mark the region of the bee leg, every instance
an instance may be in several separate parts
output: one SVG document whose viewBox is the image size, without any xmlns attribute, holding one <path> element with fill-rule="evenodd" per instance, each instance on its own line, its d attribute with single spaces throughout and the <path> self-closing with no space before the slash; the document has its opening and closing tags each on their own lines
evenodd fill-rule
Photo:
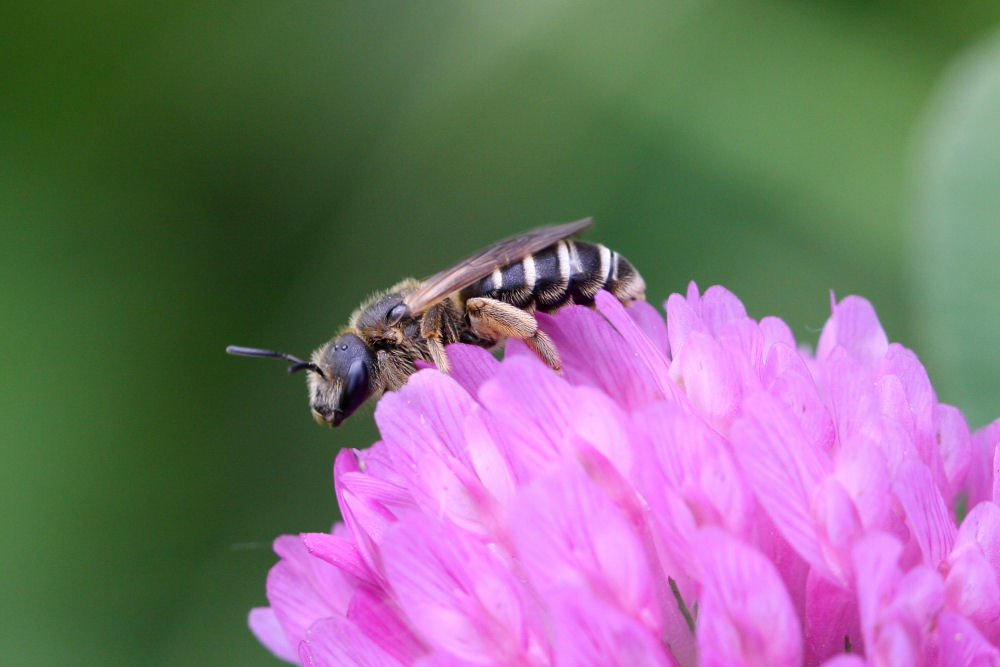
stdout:
<svg viewBox="0 0 1000 667">
<path fill-rule="evenodd" d="M 372 379 L 375 386 L 373 395 L 377 396 L 386 390 L 397 390 L 403 386 L 409 377 L 416 369 L 408 359 L 403 359 L 385 350 L 381 350 L 376 353 L 375 373 Z"/>
<path fill-rule="evenodd" d="M 521 339 L 546 363 L 556 371 L 561 371 L 561 362 L 557 351 L 551 339 L 538 328 L 537 320 L 531 313 L 510 304 L 498 300 L 481 297 L 475 297 L 466 300 L 466 308 L 473 330 L 483 338 L 496 340 L 509 337 Z"/>
<path fill-rule="evenodd" d="M 445 305 L 441 303 L 430 308 L 424 315 L 421 321 L 421 336 L 426 340 L 431 360 L 439 370 L 446 373 L 450 371 L 450 363 L 442 342 L 442 323 Z"/>
</svg>

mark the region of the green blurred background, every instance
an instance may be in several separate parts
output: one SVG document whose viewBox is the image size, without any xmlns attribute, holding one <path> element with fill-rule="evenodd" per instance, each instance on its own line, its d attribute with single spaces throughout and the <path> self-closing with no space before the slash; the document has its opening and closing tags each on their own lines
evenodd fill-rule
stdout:
<svg viewBox="0 0 1000 667">
<path fill-rule="evenodd" d="M 620 250 L 643 272 L 656 305 L 691 281 L 729 286 L 756 317 L 777 313 L 810 343 L 829 313 L 829 291 L 872 299 L 891 338 L 914 348 L 926 362 L 942 399 L 962 406 L 976 426 L 999 414 L 996 354 L 1000 95 L 997 2 L 684 2 L 667 3 L 287 3 L 101 2 L 6 6 L 0 26 L 0 353 L 3 363 L 0 485 L 0 662 L 7 664 L 274 664 L 245 627 L 248 608 L 263 604 L 273 536 L 328 528 L 336 516 L 330 468 L 338 447 L 367 445 L 377 437 L 368 408 L 335 432 L 318 428 L 309 417 L 302 377 L 286 378 L 281 363 L 226 357 L 226 343 L 273 347 L 304 355 L 332 334 L 363 296 L 406 275 L 428 275 L 484 244 L 542 223 L 596 216 L 593 238 Z"/>
</svg>

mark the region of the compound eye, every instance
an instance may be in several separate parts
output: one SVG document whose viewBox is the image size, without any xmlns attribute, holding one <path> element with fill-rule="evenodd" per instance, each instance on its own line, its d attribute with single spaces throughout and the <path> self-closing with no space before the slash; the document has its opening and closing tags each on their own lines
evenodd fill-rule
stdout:
<svg viewBox="0 0 1000 667">
<path fill-rule="evenodd" d="M 401 320 L 409 315 L 409 307 L 404 303 L 399 303 L 389 311 L 386 317 L 389 325 L 394 325 L 400 322 Z"/>
<path fill-rule="evenodd" d="M 356 360 L 350 366 L 341 402 L 341 409 L 345 416 L 352 414 L 371 394 L 368 368 L 362 360 Z"/>
</svg>

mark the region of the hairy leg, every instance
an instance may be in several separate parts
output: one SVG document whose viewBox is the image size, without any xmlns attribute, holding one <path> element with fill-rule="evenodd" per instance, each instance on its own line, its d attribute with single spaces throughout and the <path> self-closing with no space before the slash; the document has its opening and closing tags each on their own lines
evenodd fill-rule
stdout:
<svg viewBox="0 0 1000 667">
<path fill-rule="evenodd" d="M 431 359 L 438 369 L 446 373 L 450 371 L 450 364 L 442 340 L 442 329 L 445 304 L 441 303 L 430 308 L 424 315 L 421 321 L 421 335 L 426 341 Z"/>
<path fill-rule="evenodd" d="M 537 320 L 531 313 L 501 301 L 488 298 L 477 297 L 466 300 L 466 307 L 473 330 L 484 338 L 500 339 L 510 337 L 521 339 L 544 361 L 555 370 L 561 370 L 561 363 L 557 350 L 549 337 L 538 328 Z"/>
</svg>

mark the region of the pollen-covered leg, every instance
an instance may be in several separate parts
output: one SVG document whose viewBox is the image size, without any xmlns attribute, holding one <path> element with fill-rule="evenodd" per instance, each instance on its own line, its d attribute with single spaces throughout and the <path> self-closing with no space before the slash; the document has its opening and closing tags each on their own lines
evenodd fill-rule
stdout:
<svg viewBox="0 0 1000 667">
<path fill-rule="evenodd" d="M 450 362 L 447 356 L 442 339 L 443 333 L 442 329 L 444 310 L 444 303 L 433 306 L 426 312 L 421 321 L 421 335 L 427 343 L 429 353 L 432 361 L 439 370 L 446 373 L 450 371 Z"/>
<path fill-rule="evenodd" d="M 527 346 L 533 350 L 542 360 L 557 372 L 561 374 L 561 361 L 556 348 L 550 337 L 541 330 L 537 330 L 533 336 L 523 339 Z"/>
<path fill-rule="evenodd" d="M 466 307 L 472 328 L 477 334 L 486 339 L 498 340 L 510 337 L 521 339 L 544 361 L 555 370 L 561 370 L 561 363 L 557 350 L 549 337 L 538 328 L 537 320 L 531 313 L 510 304 L 490 298 L 476 297 L 466 300 Z"/>
</svg>

